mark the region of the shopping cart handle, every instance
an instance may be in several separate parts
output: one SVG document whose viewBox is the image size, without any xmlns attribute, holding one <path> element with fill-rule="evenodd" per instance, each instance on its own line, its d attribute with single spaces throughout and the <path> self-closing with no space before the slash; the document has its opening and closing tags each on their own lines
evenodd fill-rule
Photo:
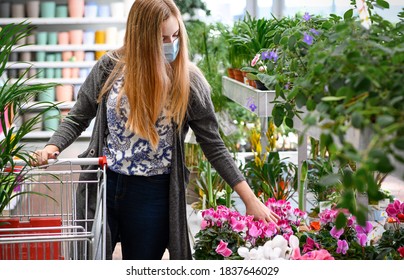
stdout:
<svg viewBox="0 0 404 280">
<path fill-rule="evenodd" d="M 98 165 L 102 167 L 107 166 L 108 166 L 108 161 L 106 157 L 102 156 L 103 157 L 89 158 L 67 158 L 49 159 L 48 162 L 49 165 L 67 165 L 65 164 L 70 165 L 70 164 L 75 165 Z"/>
<path fill-rule="evenodd" d="M 85 158 L 67 158 L 49 159 L 47 165 L 37 166 L 40 167 L 44 167 L 52 165 L 97 165 L 101 167 L 108 166 L 109 162 L 105 156 L 101 156 L 103 157 Z M 22 160 L 14 160 L 15 167 L 16 166 L 25 166 L 26 164 L 27 163 Z"/>
</svg>

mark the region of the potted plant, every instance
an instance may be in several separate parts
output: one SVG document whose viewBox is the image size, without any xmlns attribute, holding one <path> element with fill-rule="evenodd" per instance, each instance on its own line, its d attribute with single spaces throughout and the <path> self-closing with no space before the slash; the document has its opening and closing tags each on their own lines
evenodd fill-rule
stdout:
<svg viewBox="0 0 404 280">
<path fill-rule="evenodd" d="M 55 84 L 28 84 L 26 76 L 30 67 L 28 67 L 22 76 L 12 83 L 6 78 L 4 84 L 0 85 L 0 124 L 2 132 L 0 138 L 0 216 L 13 199 L 25 193 L 24 190 L 17 192 L 14 191 L 20 187 L 22 181 L 27 180 L 26 171 L 26 166 L 17 166 L 15 159 L 21 160 L 27 164 L 32 160 L 30 152 L 25 149 L 25 145 L 21 141 L 32 129 L 37 123 L 42 121 L 42 115 L 50 110 L 56 108 L 54 104 L 47 102 L 38 102 L 36 106 L 40 106 L 41 110 L 32 118 L 24 122 L 17 126 L 16 124 L 20 122 L 21 115 L 25 112 L 34 108 L 28 102 L 39 93 L 46 91 L 47 89 L 55 86 Z M 0 77 L 6 77 L 6 64 L 14 47 L 19 40 L 30 35 L 34 27 L 23 21 L 22 23 L 10 24 L 0 28 L 0 44 L 1 48 L 0 57 Z"/>
<path fill-rule="evenodd" d="M 404 203 L 398 200 L 396 200 L 389 204 L 386 209 L 387 217 L 388 215 L 385 225 L 385 230 L 376 246 L 379 252 L 377 259 L 404 259 Z"/>
<path fill-rule="evenodd" d="M 275 131 L 275 127 L 272 120 L 270 119 L 266 136 L 268 143 L 266 148 L 262 148 L 260 132 L 252 130 L 250 139 L 253 152 L 254 158 L 246 163 L 243 170 L 248 181 L 254 192 L 263 202 L 268 200 L 270 198 L 274 198 L 277 200 L 289 200 L 297 190 L 298 177 L 297 166 L 286 158 L 281 159 L 278 151 L 275 151 L 276 144 Z"/>
</svg>

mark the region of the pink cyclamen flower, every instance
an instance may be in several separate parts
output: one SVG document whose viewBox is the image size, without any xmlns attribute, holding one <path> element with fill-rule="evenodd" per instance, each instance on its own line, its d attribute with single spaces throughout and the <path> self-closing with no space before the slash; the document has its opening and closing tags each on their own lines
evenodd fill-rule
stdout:
<svg viewBox="0 0 404 280">
<path fill-rule="evenodd" d="M 404 258 L 404 246 L 400 247 L 397 249 L 397 250 L 401 257 Z"/>
<path fill-rule="evenodd" d="M 204 220 L 203 221 L 202 219 L 200 227 L 202 231 L 203 230 L 210 226 L 210 223 L 208 221 Z"/>
<path fill-rule="evenodd" d="M 343 228 L 339 229 L 338 230 L 336 226 L 333 226 L 333 227 L 330 232 L 331 236 L 337 239 L 339 239 L 342 234 L 344 233 L 344 229 Z"/>
<path fill-rule="evenodd" d="M 320 220 L 321 223 L 324 224 L 331 223 L 335 222 L 338 211 L 334 210 L 326 209 L 319 214 Z"/>
<path fill-rule="evenodd" d="M 251 237 L 255 238 L 259 237 L 262 233 L 262 231 L 260 227 L 258 226 L 257 225 L 255 221 L 251 223 L 250 222 L 248 233 Z"/>
<path fill-rule="evenodd" d="M 303 253 L 310 252 L 308 251 L 313 251 L 315 249 L 320 249 L 320 245 L 313 240 L 313 239 L 309 237 L 306 239 L 306 243 L 303 248 Z"/>
<path fill-rule="evenodd" d="M 229 257 L 232 253 L 232 251 L 227 247 L 228 245 L 228 243 L 223 241 L 224 240 L 220 240 L 220 242 L 215 251 L 217 253 L 225 257 Z"/>
<path fill-rule="evenodd" d="M 358 243 L 363 247 L 365 247 L 367 242 L 367 235 L 363 233 L 357 233 L 357 235 Z"/>
<path fill-rule="evenodd" d="M 261 55 L 257 54 L 256 55 L 251 62 L 251 66 L 254 67 L 256 65 L 260 58 L 260 56 Z"/>
<path fill-rule="evenodd" d="M 395 202 L 389 204 L 386 209 L 386 211 L 390 218 L 391 217 L 395 217 L 400 213 L 404 213 L 404 203 L 402 203 L 398 200 L 393 201 Z"/>
<path fill-rule="evenodd" d="M 308 252 L 302 256 L 301 254 L 300 256 L 300 250 L 298 247 L 294 249 L 291 256 L 292 261 L 293 260 L 334 260 L 334 258 L 328 251 L 324 249 L 316 250 Z"/>
<path fill-rule="evenodd" d="M 230 225 L 233 231 L 234 230 L 236 232 L 242 232 L 246 227 L 246 222 L 244 220 L 240 220 L 234 217 L 231 217 L 230 220 Z"/>
<path fill-rule="evenodd" d="M 336 250 L 336 252 L 340 254 L 340 253 L 345 254 L 346 254 L 346 253 L 349 248 L 348 244 L 346 240 L 338 240 L 337 245 L 338 246 Z"/>
<path fill-rule="evenodd" d="M 371 222 L 367 221 L 366 220 L 366 225 L 364 227 L 359 225 L 356 225 L 355 228 L 358 234 L 362 233 L 367 235 L 373 230 L 373 226 Z"/>
</svg>

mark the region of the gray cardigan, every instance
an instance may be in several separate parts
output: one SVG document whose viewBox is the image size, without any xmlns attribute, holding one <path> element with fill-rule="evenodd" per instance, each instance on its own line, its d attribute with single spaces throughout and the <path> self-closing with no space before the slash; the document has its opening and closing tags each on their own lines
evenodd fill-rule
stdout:
<svg viewBox="0 0 404 280">
<path fill-rule="evenodd" d="M 189 171 L 185 165 L 184 142 L 185 136 L 190 126 L 191 127 L 199 144 L 208 160 L 225 181 L 232 187 L 244 179 L 244 178 L 222 140 L 219 133 L 219 129 L 210 95 L 210 88 L 204 79 L 191 70 L 191 93 L 185 123 L 180 132 L 175 134 L 173 141 L 173 152 L 171 165 L 169 207 L 170 226 L 169 233 L 169 243 L 168 247 L 170 259 L 192 259 L 187 223 L 186 206 L 186 186 L 189 180 Z M 92 135 L 88 148 L 78 157 L 95 157 L 102 156 L 102 150 L 108 133 L 106 115 L 106 104 L 104 100 L 101 104 L 97 102 L 97 97 L 115 62 L 107 55 L 104 55 L 96 64 L 79 90 L 77 101 L 67 117 L 72 121 L 63 121 L 48 143 L 55 145 L 62 151 L 75 141 L 78 137 L 89 125 L 92 119 L 96 118 Z M 95 204 L 95 193 L 89 196 L 90 203 Z M 111 248 L 107 248 L 107 258 L 112 258 Z M 82 196 L 78 206 L 85 204 Z M 83 166 L 82 169 L 95 168 L 90 166 Z M 85 179 L 86 174 L 82 174 L 81 179 Z"/>
</svg>

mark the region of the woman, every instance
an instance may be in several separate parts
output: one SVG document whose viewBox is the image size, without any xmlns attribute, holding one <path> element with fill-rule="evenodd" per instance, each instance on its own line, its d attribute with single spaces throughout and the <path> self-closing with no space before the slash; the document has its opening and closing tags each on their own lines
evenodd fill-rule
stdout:
<svg viewBox="0 0 404 280">
<path fill-rule="evenodd" d="M 68 116 L 69 121 L 64 121 L 48 142 L 44 149 L 36 152 L 37 164 L 45 164 L 49 158 L 54 158 L 77 138 L 95 116 L 96 121 L 89 147 L 80 157 L 95 157 L 105 155 L 111 162 L 107 175 L 107 213 L 113 251 L 117 241 L 121 242 L 123 259 L 161 259 L 167 247 L 171 259 L 192 259 L 187 227 L 185 191 L 189 173 L 184 163 L 184 138 L 190 126 L 206 157 L 223 178 L 240 196 L 246 206 L 247 214 L 268 221 L 275 221 L 278 217 L 257 199 L 238 169 L 220 137 L 211 99 L 209 85 L 197 67 L 190 63 L 188 56 L 186 31 L 179 11 L 172 0 L 136 0 L 130 10 L 123 47 L 102 57 L 94 67 L 79 92 L 77 101 Z"/>
</svg>

